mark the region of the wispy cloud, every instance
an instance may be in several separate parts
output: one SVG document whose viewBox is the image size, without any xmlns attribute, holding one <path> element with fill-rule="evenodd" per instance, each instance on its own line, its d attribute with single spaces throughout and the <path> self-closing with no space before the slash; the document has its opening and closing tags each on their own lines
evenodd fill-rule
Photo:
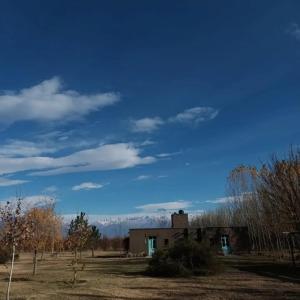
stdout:
<svg viewBox="0 0 300 300">
<path fill-rule="evenodd" d="M 32 87 L 23 89 L 17 92 L 13 91 L 5 92 L 0 95 L 0 122 L 8 125 L 20 121 L 35 121 L 42 122 L 57 121 L 64 122 L 81 119 L 90 113 L 98 110 L 106 106 L 112 105 L 120 100 L 120 96 L 116 93 L 102 93 L 87 95 L 81 94 L 74 90 L 65 90 L 59 77 L 55 77 L 44 81 Z"/>
<path fill-rule="evenodd" d="M 180 113 L 165 120 L 159 117 L 154 117 L 152 118 L 148 117 L 136 120 L 131 120 L 131 130 L 134 132 L 143 132 L 150 133 L 158 129 L 162 126 L 166 124 L 179 123 L 193 125 L 197 125 L 202 122 L 208 121 L 214 119 L 218 115 L 219 111 L 211 107 L 192 107 L 194 108 L 187 109 Z"/>
<path fill-rule="evenodd" d="M 230 197 L 222 197 L 212 200 L 208 200 L 205 202 L 210 203 L 221 204 L 231 202 L 235 200 L 235 199 L 236 198 L 232 197 L 228 196 Z"/>
<path fill-rule="evenodd" d="M 138 181 L 146 180 L 152 178 L 152 176 L 150 175 L 140 175 L 134 179 Z"/>
<path fill-rule="evenodd" d="M 160 126 L 164 124 L 164 122 L 161 118 L 157 117 L 150 118 L 148 117 L 146 118 L 145 118 L 137 120 L 131 120 L 131 128 L 133 132 L 145 132 L 149 133 L 154 131 L 158 129 Z"/>
<path fill-rule="evenodd" d="M 296 23 L 291 23 L 288 27 L 287 31 L 286 31 L 288 34 L 292 36 L 298 40 L 300 40 L 300 26 Z"/>
<path fill-rule="evenodd" d="M 155 176 L 157 175 L 153 176 L 155 175 L 140 175 L 138 176 L 133 180 L 138 181 L 142 181 L 152 179 L 159 179 L 166 178 L 169 176 L 167 175 L 161 175 Z"/>
<path fill-rule="evenodd" d="M 52 147 L 48 144 L 47 146 L 45 143 L 37 143 L 28 141 L 18 140 L 10 140 L 5 144 L 1 145 L 0 150 L 0 156 L 13 157 L 17 157 L 19 156 L 24 157 L 41 155 L 42 154 L 53 153 L 57 151 L 57 148 Z"/>
<path fill-rule="evenodd" d="M 88 182 L 84 182 L 78 185 L 73 186 L 72 189 L 74 191 L 86 190 L 99 189 L 103 187 L 105 185 L 98 183 Z"/>
<path fill-rule="evenodd" d="M 211 107 L 195 107 L 186 110 L 169 119 L 170 122 L 183 123 L 193 124 L 197 125 L 201 122 L 203 122 L 214 119 L 218 114 L 218 110 L 215 109 Z"/>
<path fill-rule="evenodd" d="M 58 200 L 50 196 L 44 195 L 38 194 L 40 195 L 33 195 L 24 197 L 21 202 L 22 206 L 25 210 L 30 209 L 34 207 L 38 207 L 56 204 L 54 203 Z M 4 205 L 8 202 L 10 202 L 13 206 L 16 202 L 16 197 L 8 197 L 10 198 L 2 199 L 0 202 L 0 206 L 3 205 Z"/>
<path fill-rule="evenodd" d="M 170 157 L 182 154 L 182 152 L 180 151 L 176 151 L 178 152 L 174 152 L 162 153 L 155 155 L 160 158 L 170 158 Z"/>
<path fill-rule="evenodd" d="M 163 211 L 173 211 L 181 209 L 185 209 L 191 207 L 192 205 L 191 201 L 179 200 L 177 201 L 168 202 L 158 203 L 152 203 L 139 206 L 135 207 L 140 210 L 144 213 L 158 212 Z"/>
<path fill-rule="evenodd" d="M 139 145 L 141 146 L 148 146 L 156 144 L 156 142 L 148 139 L 146 140 Z"/>
<path fill-rule="evenodd" d="M 23 184 L 29 182 L 26 180 L 12 179 L 4 177 L 0 177 L 0 187 L 11 186 Z"/>
<path fill-rule="evenodd" d="M 44 192 L 47 193 L 53 194 L 57 192 L 58 190 L 58 188 L 56 186 L 52 185 L 53 186 L 49 186 L 44 189 Z"/>
<path fill-rule="evenodd" d="M 112 170 L 130 168 L 139 165 L 154 163 L 157 160 L 151 156 L 146 156 L 142 157 L 140 154 L 140 149 L 129 143 L 119 143 L 117 144 L 109 144 L 76 152 L 73 153 L 67 156 L 56 157 L 44 156 L 22 157 L 0 157 L 0 174 L 9 174 L 23 171 L 36 170 L 42 170 L 31 173 L 33 175 L 51 175 L 89 171 Z"/>
<path fill-rule="evenodd" d="M 111 144 L 100 146 L 96 148 L 79 151 L 68 156 L 57 158 L 49 158 L 50 160 L 46 161 L 44 165 L 40 166 L 40 168 L 51 168 L 50 162 L 53 168 L 54 169 L 32 173 L 32 175 L 52 175 L 88 171 L 94 171 L 124 169 L 133 167 L 139 165 L 149 164 L 155 162 L 155 158 L 150 156 L 142 157 L 140 155 L 140 150 L 132 145 L 127 143 L 120 143 L 118 144 Z"/>
</svg>

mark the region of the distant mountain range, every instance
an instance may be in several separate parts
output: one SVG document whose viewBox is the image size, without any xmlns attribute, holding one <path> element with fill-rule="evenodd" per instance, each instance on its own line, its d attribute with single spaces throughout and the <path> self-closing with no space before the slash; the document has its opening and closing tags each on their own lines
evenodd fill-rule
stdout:
<svg viewBox="0 0 300 300">
<path fill-rule="evenodd" d="M 109 237 L 124 236 L 128 236 L 129 229 L 134 228 L 147 228 L 164 227 L 162 228 L 170 227 L 170 215 L 167 216 L 163 215 L 159 215 L 127 215 L 114 216 L 92 215 L 88 215 L 89 224 L 97 226 L 100 230 L 101 234 Z M 76 215 L 64 215 L 63 217 L 64 231 L 67 232 L 67 229 L 70 222 Z"/>
<path fill-rule="evenodd" d="M 166 228 L 171 226 L 171 212 L 167 211 L 163 211 L 158 213 L 139 213 L 124 215 L 112 215 L 108 216 L 102 215 L 88 215 L 89 224 L 94 225 L 98 227 L 100 231 L 102 236 L 104 235 L 110 237 L 122 236 L 123 237 L 128 235 L 129 229 L 134 228 L 154 228 L 158 227 L 162 228 Z M 69 215 L 63 215 L 63 221 L 65 232 L 66 234 L 70 221 L 77 216 L 75 214 Z M 202 213 L 197 211 L 189 214 L 189 220 Z"/>
</svg>

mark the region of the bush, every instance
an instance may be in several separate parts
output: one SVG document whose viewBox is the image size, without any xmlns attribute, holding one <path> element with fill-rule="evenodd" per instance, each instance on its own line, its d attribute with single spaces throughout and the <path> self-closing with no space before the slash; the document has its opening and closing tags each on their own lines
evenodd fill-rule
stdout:
<svg viewBox="0 0 300 300">
<path fill-rule="evenodd" d="M 157 250 L 149 262 L 147 273 L 154 276 L 178 276 L 201 275 L 207 275 L 214 274 L 221 270 L 221 266 L 211 249 L 208 243 L 204 242 L 199 243 L 193 240 L 185 239 L 186 240 L 179 241 L 172 247 L 167 250 Z"/>
<path fill-rule="evenodd" d="M 10 248 L 0 248 L 0 264 L 5 264 L 11 260 L 11 256 L 12 256 L 11 250 L 8 249 Z M 19 253 L 15 253 L 15 260 L 18 260 L 19 258 Z"/>
<path fill-rule="evenodd" d="M 4 264 L 8 262 L 9 260 L 10 262 L 11 256 L 11 252 L 6 248 L 1 248 L 0 251 L 0 264 Z"/>
</svg>

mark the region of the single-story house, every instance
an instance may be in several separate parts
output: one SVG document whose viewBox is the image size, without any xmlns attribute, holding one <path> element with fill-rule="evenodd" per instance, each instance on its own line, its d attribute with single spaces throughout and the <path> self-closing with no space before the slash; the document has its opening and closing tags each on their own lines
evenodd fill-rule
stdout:
<svg viewBox="0 0 300 300">
<path fill-rule="evenodd" d="M 189 226 L 188 214 L 181 210 L 177 213 L 173 213 L 171 216 L 171 228 L 137 228 L 129 230 L 129 252 L 136 255 L 143 255 L 152 256 L 157 249 L 165 249 L 173 245 L 175 242 L 188 236 L 189 237 L 199 241 L 204 239 L 209 240 L 211 246 L 225 255 L 232 253 L 250 252 L 250 242 L 248 233 L 248 229 L 246 226 L 238 227 L 240 226 L 224 227 L 207 227 L 201 228 Z"/>
</svg>

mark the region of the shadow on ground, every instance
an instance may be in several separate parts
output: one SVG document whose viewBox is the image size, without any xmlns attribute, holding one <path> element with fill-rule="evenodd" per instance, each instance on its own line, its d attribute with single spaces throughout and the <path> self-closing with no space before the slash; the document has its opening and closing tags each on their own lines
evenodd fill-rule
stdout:
<svg viewBox="0 0 300 300">
<path fill-rule="evenodd" d="M 226 257 L 224 260 L 225 264 L 236 269 L 257 274 L 261 276 L 273 278 L 286 282 L 300 283 L 300 264 L 295 267 L 288 261 L 274 261 L 270 259 L 266 258 L 262 258 L 258 259 L 252 258 L 252 259 L 240 257 L 236 257 L 231 259 Z"/>
</svg>

